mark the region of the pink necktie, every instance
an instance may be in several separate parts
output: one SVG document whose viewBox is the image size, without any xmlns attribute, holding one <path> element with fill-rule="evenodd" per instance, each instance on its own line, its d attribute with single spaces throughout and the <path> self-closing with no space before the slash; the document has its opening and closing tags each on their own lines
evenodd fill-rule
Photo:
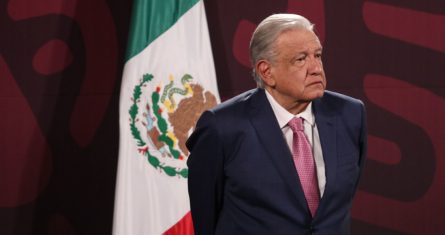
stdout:
<svg viewBox="0 0 445 235">
<path fill-rule="evenodd" d="M 312 152 L 310 143 L 308 141 L 304 132 L 303 119 L 294 117 L 287 125 L 292 129 L 293 133 L 293 157 L 294 163 L 298 173 L 300 180 L 309 208 L 311 212 L 312 216 L 314 216 L 318 206 L 320 198 L 318 185 L 316 173 L 314 160 Z"/>
</svg>

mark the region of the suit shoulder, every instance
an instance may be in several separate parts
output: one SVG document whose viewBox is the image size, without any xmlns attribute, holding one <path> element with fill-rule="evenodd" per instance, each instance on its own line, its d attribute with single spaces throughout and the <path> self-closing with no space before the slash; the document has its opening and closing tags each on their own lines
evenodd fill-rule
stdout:
<svg viewBox="0 0 445 235">
<path fill-rule="evenodd" d="M 361 100 L 339 93 L 331 91 L 325 91 L 325 93 L 321 100 L 323 102 L 340 105 L 345 105 L 360 106 L 364 106 L 364 104 Z"/>
<path fill-rule="evenodd" d="M 213 138 L 223 139 L 233 131 L 237 131 L 237 128 L 241 128 L 245 126 L 245 123 L 248 119 L 246 114 L 250 101 L 251 97 L 257 93 L 259 89 L 254 89 L 245 92 L 225 101 L 210 109 L 202 113 L 197 122 L 195 130 L 188 140 L 186 145 L 189 149 L 193 148 L 195 142 L 199 140 L 202 136 L 207 135 Z M 238 125 L 234 125 L 235 122 Z"/>
<path fill-rule="evenodd" d="M 242 93 L 225 101 L 210 109 L 211 112 L 217 114 L 222 114 L 229 113 L 233 114 L 235 112 L 239 112 L 243 110 L 246 106 L 252 96 L 258 92 L 258 89 L 253 89 Z"/>
<path fill-rule="evenodd" d="M 323 113 L 327 115 L 331 115 L 336 114 L 342 116 L 360 116 L 366 112 L 364 104 L 361 100 L 342 94 L 335 92 L 329 91 L 325 91 L 323 97 L 314 101 L 314 111 Z"/>
</svg>

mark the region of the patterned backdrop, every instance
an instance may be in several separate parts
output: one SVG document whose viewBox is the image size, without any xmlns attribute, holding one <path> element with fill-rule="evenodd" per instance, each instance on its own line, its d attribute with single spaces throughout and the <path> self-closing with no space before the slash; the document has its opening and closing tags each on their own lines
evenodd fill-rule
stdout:
<svg viewBox="0 0 445 235">
<path fill-rule="evenodd" d="M 121 76 L 132 1 L 102 0 L 0 0 L 0 234 L 111 234 L 118 145 L 118 106 Z M 445 103 L 445 78 L 442 71 L 445 66 L 445 2 L 441 0 L 352 0 L 348 1 L 300 0 L 205 0 L 220 94 L 223 100 L 255 86 L 250 74 L 247 49 L 251 33 L 261 20 L 272 13 L 289 12 L 305 15 L 315 23 L 317 32 L 324 46 L 324 62 L 329 88 L 362 99 L 367 106 L 369 127 L 369 158 L 353 208 L 353 234 L 445 234 L 445 201 L 441 199 L 445 196 Z"/>
</svg>

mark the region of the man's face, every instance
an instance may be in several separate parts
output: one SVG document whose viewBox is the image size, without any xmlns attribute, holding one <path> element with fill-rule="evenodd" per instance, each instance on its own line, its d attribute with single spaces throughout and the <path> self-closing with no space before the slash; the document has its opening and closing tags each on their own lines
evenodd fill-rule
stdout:
<svg viewBox="0 0 445 235">
<path fill-rule="evenodd" d="M 270 79 L 265 83 L 268 90 L 280 104 L 284 106 L 311 101 L 322 96 L 326 87 L 326 80 L 321 59 L 322 51 L 322 47 L 318 38 L 313 32 L 305 29 L 295 29 L 282 33 L 275 42 L 275 50 L 277 53 L 273 62 L 270 63 Z"/>
</svg>

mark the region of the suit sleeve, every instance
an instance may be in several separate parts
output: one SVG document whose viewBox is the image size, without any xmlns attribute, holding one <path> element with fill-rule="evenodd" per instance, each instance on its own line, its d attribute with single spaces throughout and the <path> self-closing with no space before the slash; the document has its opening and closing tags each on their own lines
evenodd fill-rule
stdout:
<svg viewBox="0 0 445 235">
<path fill-rule="evenodd" d="M 362 122 L 360 138 L 360 168 L 363 169 L 363 166 L 366 158 L 367 148 L 367 119 L 366 110 L 364 105 L 363 102 L 361 106 L 362 110 Z"/>
<path fill-rule="evenodd" d="M 361 124 L 359 142 L 360 158 L 359 160 L 360 176 L 363 174 L 363 171 L 367 153 L 367 119 L 366 110 L 364 105 L 361 101 Z M 357 180 L 355 187 L 357 189 L 358 184 L 361 177 L 359 177 Z"/>
<path fill-rule="evenodd" d="M 222 142 L 215 116 L 211 111 L 205 111 L 198 122 L 195 130 L 186 143 L 190 153 L 187 163 L 189 168 L 188 185 L 191 209 L 195 235 L 209 235 L 214 234 L 216 224 L 221 207 L 223 190 L 223 155 Z"/>
</svg>

